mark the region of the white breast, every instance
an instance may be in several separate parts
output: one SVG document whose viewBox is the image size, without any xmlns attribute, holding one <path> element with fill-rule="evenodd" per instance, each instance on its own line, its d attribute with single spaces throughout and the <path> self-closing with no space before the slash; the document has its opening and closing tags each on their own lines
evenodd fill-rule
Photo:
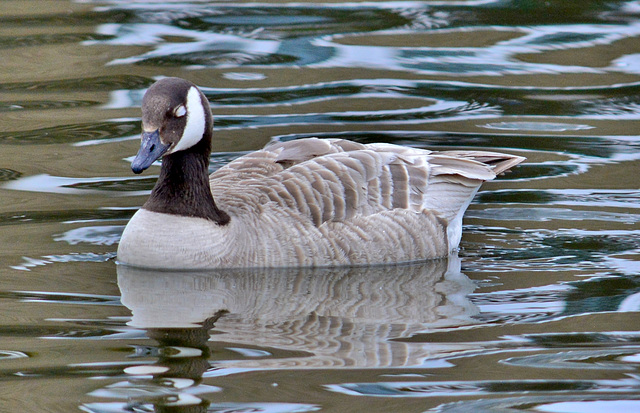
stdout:
<svg viewBox="0 0 640 413">
<path fill-rule="evenodd" d="M 149 268 L 181 269 L 210 268 L 216 266 L 207 251 L 216 251 L 225 252 L 225 244 L 219 235 L 220 229 L 217 225 L 205 219 L 166 214 L 140 209 L 133 216 L 123 232 L 118 248 L 117 256 L 120 263 Z"/>
</svg>

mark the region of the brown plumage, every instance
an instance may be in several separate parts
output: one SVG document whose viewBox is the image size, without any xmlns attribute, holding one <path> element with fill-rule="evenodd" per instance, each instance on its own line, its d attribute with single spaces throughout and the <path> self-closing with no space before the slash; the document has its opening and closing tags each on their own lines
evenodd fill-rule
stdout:
<svg viewBox="0 0 640 413">
<path fill-rule="evenodd" d="M 521 162 L 524 158 L 512 155 L 477 151 L 456 151 L 436 152 L 389 144 L 364 144 L 338 139 L 306 139 L 275 143 L 234 160 L 205 179 L 209 156 L 212 124 L 209 107 L 193 109 L 203 97 L 196 87 L 181 79 L 169 78 L 161 88 L 152 89 L 146 94 L 180 90 L 187 112 L 186 131 L 178 142 L 159 139 L 166 149 L 160 178 L 149 200 L 130 222 L 124 232 L 118 252 L 119 261 L 130 265 L 167 268 L 265 267 L 356 265 L 406 262 L 445 256 L 458 247 L 462 226 L 462 215 L 481 184 Z M 188 116 L 198 111 L 206 117 L 202 122 Z M 193 122 L 204 125 L 195 139 Z M 150 158 L 141 150 L 136 159 Z M 186 148 L 182 139 L 194 142 Z M 171 108 L 153 109 L 173 113 Z"/>
</svg>

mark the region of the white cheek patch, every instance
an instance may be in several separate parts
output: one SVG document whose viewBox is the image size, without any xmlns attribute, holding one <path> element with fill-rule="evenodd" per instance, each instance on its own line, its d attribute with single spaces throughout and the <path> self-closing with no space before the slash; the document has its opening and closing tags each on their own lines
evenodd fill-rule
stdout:
<svg viewBox="0 0 640 413">
<path fill-rule="evenodd" d="M 188 93 L 186 103 L 186 111 L 187 119 L 183 134 L 178 142 L 168 153 L 172 153 L 187 149 L 193 146 L 199 142 L 203 135 L 205 130 L 205 110 L 201 100 L 200 93 L 195 87 L 191 87 Z"/>
</svg>

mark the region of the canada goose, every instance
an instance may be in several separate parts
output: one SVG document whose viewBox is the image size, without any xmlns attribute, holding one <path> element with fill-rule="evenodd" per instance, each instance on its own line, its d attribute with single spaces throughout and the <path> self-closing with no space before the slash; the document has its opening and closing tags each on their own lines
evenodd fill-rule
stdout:
<svg viewBox="0 0 640 413">
<path fill-rule="evenodd" d="M 123 264 L 147 268 L 188 269 L 248 267 L 337 266 L 408 262 L 446 256 L 458 247 L 462 230 L 462 216 L 481 184 L 523 161 L 523 157 L 491 152 L 467 151 L 436 152 L 383 143 L 362 144 L 346 140 L 313 138 L 274 143 L 235 160 L 208 176 L 213 123 L 208 100 L 194 84 L 179 78 L 164 78 L 153 84 L 145 93 L 142 103 L 142 140 L 140 149 L 132 163 L 133 173 L 140 173 L 162 156 L 160 176 L 149 198 L 130 220 L 122 235 L 118 249 L 118 261 Z"/>
</svg>

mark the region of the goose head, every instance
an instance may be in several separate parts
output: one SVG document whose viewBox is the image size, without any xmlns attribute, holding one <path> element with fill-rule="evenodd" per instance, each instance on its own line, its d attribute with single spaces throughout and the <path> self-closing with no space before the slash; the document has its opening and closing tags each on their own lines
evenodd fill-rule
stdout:
<svg viewBox="0 0 640 413">
<path fill-rule="evenodd" d="M 202 142 L 206 147 L 205 151 L 210 151 L 210 142 L 213 123 L 208 101 L 199 89 L 191 82 L 178 78 L 169 77 L 161 79 L 152 85 L 145 93 L 142 103 L 142 127 L 141 146 L 131 166 L 133 172 L 139 174 L 150 166 L 161 157 L 188 150 Z"/>
</svg>

